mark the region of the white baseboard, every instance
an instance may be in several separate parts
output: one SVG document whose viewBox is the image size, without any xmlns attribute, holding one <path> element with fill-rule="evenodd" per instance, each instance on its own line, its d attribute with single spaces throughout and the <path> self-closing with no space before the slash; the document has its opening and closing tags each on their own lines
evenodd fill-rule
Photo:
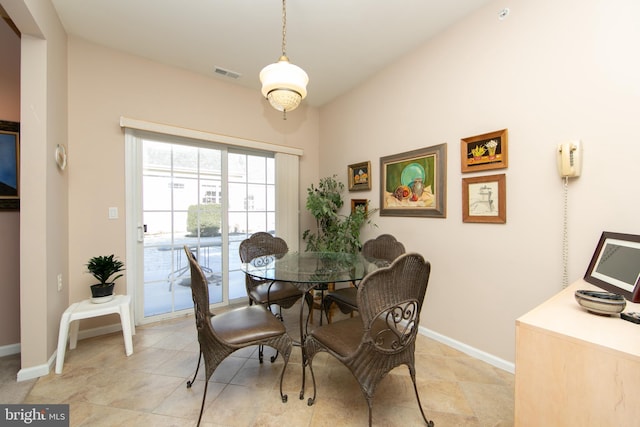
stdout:
<svg viewBox="0 0 640 427">
<path fill-rule="evenodd" d="M 81 340 L 94 337 L 112 333 L 122 331 L 121 323 L 117 323 L 113 324 L 96 328 L 83 330 L 79 331 L 78 336 L 78 340 Z"/>
<path fill-rule="evenodd" d="M 488 363 L 493 366 L 513 374 L 515 373 L 515 364 L 499 358 L 495 356 L 448 337 L 426 328 L 419 326 L 419 333 L 421 334 L 460 351 L 468 355 Z"/>
<path fill-rule="evenodd" d="M 17 381 L 24 381 L 38 378 L 39 377 L 48 375 L 51 372 L 53 372 L 57 354 L 57 347 L 56 349 L 49 359 L 47 363 L 26 368 L 20 369 L 17 376 Z M 78 334 L 78 340 L 82 340 L 84 339 L 120 331 L 122 330 L 120 323 L 81 331 Z M 17 353 L 19 353 L 19 344 Z"/>
<path fill-rule="evenodd" d="M 0 346 L 0 357 L 8 356 L 10 355 L 19 354 L 20 352 L 20 343 L 16 343 L 18 344 L 13 344 L 2 346 Z"/>
<path fill-rule="evenodd" d="M 55 361 L 55 357 L 56 353 L 54 353 L 49 359 L 47 363 L 26 368 L 20 369 L 17 375 L 17 382 L 24 381 L 40 378 L 39 377 L 48 375 L 53 369 Z"/>
</svg>

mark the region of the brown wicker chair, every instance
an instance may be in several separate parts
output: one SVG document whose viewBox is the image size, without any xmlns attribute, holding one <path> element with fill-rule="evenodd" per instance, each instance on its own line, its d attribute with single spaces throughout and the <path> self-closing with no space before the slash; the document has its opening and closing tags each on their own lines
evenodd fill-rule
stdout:
<svg viewBox="0 0 640 427">
<path fill-rule="evenodd" d="M 395 237 L 389 234 L 383 234 L 374 239 L 367 240 L 364 244 L 362 250 L 362 254 L 366 257 L 378 259 L 386 261 L 390 263 L 399 256 L 405 253 L 405 248 L 403 244 L 397 241 Z M 349 287 L 337 289 L 329 292 L 324 296 L 324 309 L 329 324 L 332 320 L 331 307 L 334 303 L 338 306 L 342 313 L 347 314 L 358 310 L 356 298 L 357 290 L 353 285 Z"/>
<path fill-rule="evenodd" d="M 246 274 L 245 279 L 246 289 L 250 305 L 254 304 L 259 304 L 270 308 L 272 304 L 278 305 L 278 315 L 282 320 L 282 308 L 286 309 L 291 307 L 304 295 L 310 307 L 312 303 L 312 296 L 300 290 L 291 283 L 264 281 L 258 280 Z M 257 257 L 274 254 L 279 254 L 288 252 L 288 247 L 286 242 L 281 238 L 272 236 L 271 234 L 264 232 L 257 232 L 241 242 L 239 248 L 239 255 L 242 262 L 247 263 Z M 259 359 L 261 363 L 263 359 L 263 354 L 262 347 L 260 347 L 259 354 Z M 278 354 L 271 357 L 271 362 L 274 362 Z"/>
<path fill-rule="evenodd" d="M 190 264 L 192 297 L 194 302 L 196 324 L 200 349 L 200 356 L 205 362 L 205 381 L 203 397 L 198 422 L 199 426 L 202 417 L 206 396 L 208 383 L 216 368 L 225 358 L 238 349 L 256 345 L 264 345 L 272 347 L 282 354 L 284 364 L 280 378 L 280 394 L 283 402 L 287 402 L 287 395 L 283 394 L 282 387 L 282 381 L 292 348 L 292 342 L 282 322 L 278 319 L 262 305 L 248 306 L 215 315 L 209 310 L 209 296 L 207 280 L 191 251 L 186 245 L 184 249 Z"/>
<path fill-rule="evenodd" d="M 312 330 L 305 340 L 305 351 L 314 386 L 313 397 L 308 399 L 308 405 L 313 405 L 316 397 L 316 384 L 312 365 L 314 357 L 319 351 L 325 351 L 335 357 L 349 369 L 357 380 L 367 402 L 369 411 L 369 425 L 372 426 L 372 412 L 373 400 L 377 385 L 382 378 L 395 367 L 404 364 L 408 367 L 418 403 L 423 419 L 429 427 L 433 427 L 433 422 L 427 419 L 421 405 L 416 383 L 415 360 L 415 344 L 420 318 L 420 314 L 428 283 L 431 266 L 420 254 L 408 253 L 399 257 L 388 267 L 384 267 L 366 275 L 357 289 L 357 300 L 360 316 L 355 317 L 316 328 Z"/>
</svg>

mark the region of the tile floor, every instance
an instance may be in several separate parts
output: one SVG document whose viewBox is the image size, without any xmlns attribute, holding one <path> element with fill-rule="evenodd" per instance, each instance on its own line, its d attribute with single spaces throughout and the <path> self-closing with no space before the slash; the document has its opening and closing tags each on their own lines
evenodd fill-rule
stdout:
<svg viewBox="0 0 640 427">
<path fill-rule="evenodd" d="M 23 402 L 37 380 L 33 380 L 18 382 L 16 380 L 17 374 L 21 367 L 20 353 L 8 356 L 0 357 L 0 403 L 7 404 L 19 404 Z"/>
<path fill-rule="evenodd" d="M 77 349 L 67 351 L 63 374 L 53 373 L 24 385 L 4 383 L 0 397 L 4 404 L 9 395 L 24 396 L 24 403 L 70 403 L 70 426 L 194 426 L 198 417 L 204 383 L 201 369 L 199 379 L 190 390 L 184 385 L 193 373 L 198 355 L 198 346 L 193 317 L 189 317 L 141 326 L 134 337 L 134 355 L 125 357 L 122 335 L 117 333 L 79 341 Z M 313 362 L 318 386 L 316 403 L 309 408 L 306 398 L 313 394 L 308 374 L 305 399 L 300 400 L 301 374 L 300 348 L 294 347 L 285 376 L 284 391 L 289 397 L 286 403 L 281 402 L 278 391 L 282 360 L 259 364 L 256 347 L 234 353 L 222 363 L 210 381 L 202 426 L 215 426 L 367 426 L 367 405 L 356 382 L 347 369 L 325 353 L 319 354 Z M 427 416 L 438 426 L 473 427 L 513 426 L 513 375 L 423 336 L 418 337 L 416 349 L 416 366 L 419 392 Z M 404 426 L 423 425 L 407 368 L 402 366 L 392 371 L 380 384 L 374 400 L 373 423 L 377 426 Z M 298 331 L 288 319 L 297 319 L 297 312 L 285 312 L 289 330 Z M 0 370 L 12 365 L 3 359 L 20 359 L 16 356 L 0 359 Z M 23 387 L 21 393 L 11 393 L 11 387 Z M 274 351 L 266 348 L 266 356 Z"/>
</svg>

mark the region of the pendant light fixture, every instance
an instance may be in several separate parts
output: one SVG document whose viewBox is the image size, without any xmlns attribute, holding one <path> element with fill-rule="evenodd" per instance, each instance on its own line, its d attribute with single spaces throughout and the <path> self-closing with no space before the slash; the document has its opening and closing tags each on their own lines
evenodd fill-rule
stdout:
<svg viewBox="0 0 640 427">
<path fill-rule="evenodd" d="M 266 66 L 262 70 L 259 75 L 262 86 L 262 94 L 268 99 L 270 103 L 275 109 L 284 113 L 284 119 L 286 119 L 286 113 L 293 110 L 298 107 L 300 103 L 307 95 L 306 85 L 308 84 L 308 76 L 303 69 L 290 63 L 286 54 L 286 0 L 282 0 L 282 54 L 277 62 Z"/>
</svg>

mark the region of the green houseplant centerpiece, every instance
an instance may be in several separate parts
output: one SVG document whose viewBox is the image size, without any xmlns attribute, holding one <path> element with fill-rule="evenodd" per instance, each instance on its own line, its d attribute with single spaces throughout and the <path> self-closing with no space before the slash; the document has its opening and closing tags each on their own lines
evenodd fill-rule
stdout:
<svg viewBox="0 0 640 427">
<path fill-rule="evenodd" d="M 327 252 L 357 253 L 361 249 L 360 234 L 361 229 L 364 224 L 371 224 L 371 215 L 378 210 L 368 210 L 363 206 L 358 206 L 348 215 L 342 215 L 338 213 L 343 204 L 342 195 L 344 184 L 337 180 L 336 175 L 320 179 L 317 188 L 312 184 L 307 190 L 307 196 L 306 207 L 316 221 L 316 231 L 304 230 L 303 239 L 306 243 L 306 251 Z"/>
<path fill-rule="evenodd" d="M 345 185 L 337 179 L 335 175 L 321 179 L 317 187 L 312 184 L 307 189 L 307 196 L 306 207 L 316 221 L 316 231 L 308 229 L 303 232 L 303 239 L 306 243 L 306 251 L 354 254 L 359 252 L 362 246 L 360 239 L 360 230 L 365 223 L 371 224 L 370 216 L 378 209 L 368 211 L 364 206 L 358 206 L 348 215 L 339 215 L 339 210 L 343 206 L 342 193 Z M 332 290 L 334 283 L 323 286 L 314 290 L 314 308 L 322 308 L 322 295 L 325 290 Z"/>
<path fill-rule="evenodd" d="M 124 270 L 124 263 L 117 259 L 114 254 L 107 256 L 100 256 L 92 257 L 86 265 L 88 271 L 99 283 L 90 286 L 93 302 L 105 302 L 110 301 L 113 297 L 113 291 L 115 284 L 115 280 L 123 276 L 123 274 L 118 274 L 114 277 L 111 276 Z"/>
</svg>

